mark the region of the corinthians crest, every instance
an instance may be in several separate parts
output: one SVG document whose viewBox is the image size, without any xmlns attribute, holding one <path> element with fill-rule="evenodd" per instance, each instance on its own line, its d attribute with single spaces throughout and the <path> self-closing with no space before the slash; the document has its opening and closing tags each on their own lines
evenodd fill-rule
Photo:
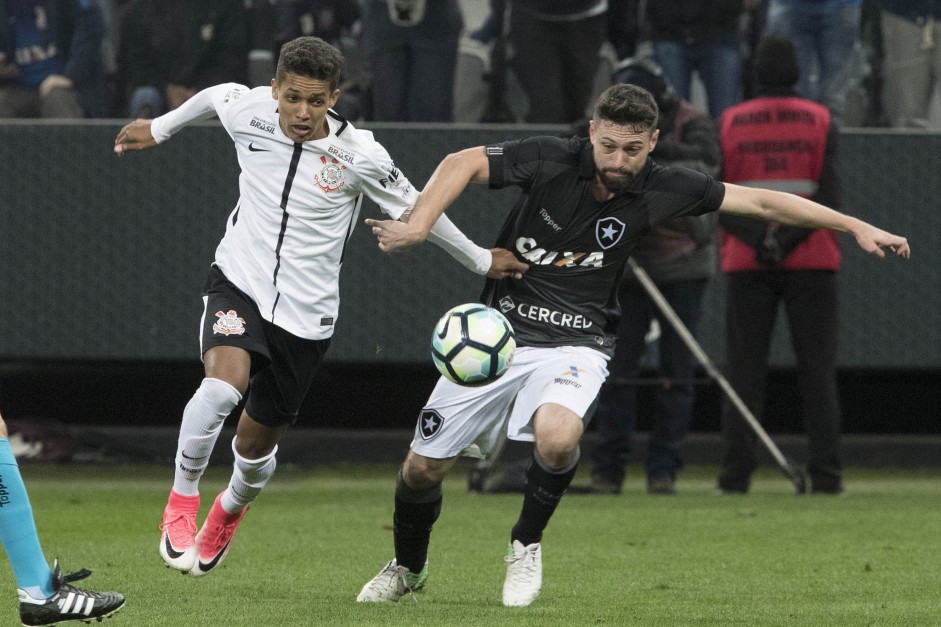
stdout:
<svg viewBox="0 0 941 627">
<path fill-rule="evenodd" d="M 344 170 L 347 168 L 334 158 L 329 159 L 325 156 L 321 156 L 320 159 L 324 166 L 315 177 L 316 184 L 325 192 L 332 192 L 340 189 L 345 185 Z"/>
<path fill-rule="evenodd" d="M 215 313 L 217 320 L 213 325 L 213 332 L 217 334 L 227 335 L 240 335 L 244 334 L 245 330 L 244 324 L 245 320 L 237 315 L 236 310 L 231 310 L 224 312 L 221 310 Z"/>
</svg>

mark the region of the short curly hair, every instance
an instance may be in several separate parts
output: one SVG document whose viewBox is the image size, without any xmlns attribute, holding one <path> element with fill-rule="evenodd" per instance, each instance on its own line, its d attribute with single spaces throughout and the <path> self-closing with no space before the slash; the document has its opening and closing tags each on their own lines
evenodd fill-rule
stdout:
<svg viewBox="0 0 941 627">
<path fill-rule="evenodd" d="M 284 81 L 288 72 L 313 79 L 327 81 L 331 91 L 338 88 L 344 64 L 344 58 L 341 52 L 335 47 L 317 37 L 306 36 L 295 39 L 284 44 L 281 49 L 276 71 L 276 78 L 279 83 Z"/>
<path fill-rule="evenodd" d="M 646 90 L 636 85 L 622 83 L 613 85 L 605 90 L 598 98 L 594 110 L 595 123 L 605 120 L 612 122 L 618 125 L 627 126 L 653 131 L 658 126 L 659 110 L 656 102 L 652 94 Z"/>
</svg>

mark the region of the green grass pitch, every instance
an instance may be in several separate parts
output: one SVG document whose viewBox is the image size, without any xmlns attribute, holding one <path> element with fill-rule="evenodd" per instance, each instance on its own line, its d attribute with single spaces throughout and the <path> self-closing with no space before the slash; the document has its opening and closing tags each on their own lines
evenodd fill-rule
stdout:
<svg viewBox="0 0 941 627">
<path fill-rule="evenodd" d="M 394 605 L 356 604 L 355 598 L 363 584 L 393 556 L 391 522 L 395 466 L 333 466 L 310 469 L 280 468 L 243 522 L 226 562 L 215 572 L 199 580 L 165 569 L 157 551 L 159 520 L 171 479 L 170 467 L 22 465 L 46 556 L 60 558 L 66 572 L 88 566 L 95 574 L 78 585 L 124 592 L 127 608 L 104 624 L 118 626 L 473 625 L 551 626 L 612 625 L 788 626 L 937 625 L 941 620 L 941 476 L 938 471 L 877 471 L 850 469 L 846 473 L 847 494 L 839 496 L 796 496 L 790 483 L 771 468 L 760 471 L 748 496 L 713 496 L 714 468 L 693 468 L 682 472 L 676 498 L 646 496 L 635 467 L 621 496 L 570 495 L 564 498 L 544 537 L 544 584 L 541 596 L 528 608 L 503 608 L 500 600 L 506 543 L 521 503 L 520 495 L 474 495 L 467 492 L 461 465 L 445 483 L 444 509 L 431 540 L 429 585 L 425 592 Z M 0 606 L 0 625 L 16 625 L 15 581 L 7 563 L 0 566 L 0 590 L 7 590 Z M 229 475 L 226 468 L 212 468 L 203 481 L 202 517 Z"/>
</svg>

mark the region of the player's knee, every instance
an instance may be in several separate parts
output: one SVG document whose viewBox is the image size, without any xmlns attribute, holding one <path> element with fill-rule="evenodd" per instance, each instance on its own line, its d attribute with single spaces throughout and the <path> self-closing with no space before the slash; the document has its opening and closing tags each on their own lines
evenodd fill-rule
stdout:
<svg viewBox="0 0 941 627">
<path fill-rule="evenodd" d="M 212 380 L 224 384 L 233 390 L 238 396 L 240 401 L 244 397 L 248 389 L 249 381 L 248 372 L 233 372 L 221 371 L 217 369 L 211 371 L 207 368 L 205 380 Z"/>
<path fill-rule="evenodd" d="M 234 451 L 246 459 L 259 459 L 267 456 L 275 450 L 282 436 L 289 427 L 288 423 L 277 426 L 270 426 L 259 421 L 249 414 L 247 409 L 242 411 L 239 421 L 234 442 Z"/>
<path fill-rule="evenodd" d="M 220 411 L 230 412 L 241 400 L 243 395 L 237 388 L 230 383 L 222 380 L 210 377 L 207 377 L 202 380 L 200 387 L 200 392 L 213 409 Z"/>
<path fill-rule="evenodd" d="M 403 480 L 408 487 L 414 490 L 426 490 L 441 484 L 451 466 L 450 460 L 443 460 L 428 458 L 420 455 L 410 454 L 403 465 L 401 473 Z"/>
<path fill-rule="evenodd" d="M 574 439 L 557 437 L 548 437 L 541 441 L 537 441 L 536 448 L 538 454 L 549 468 L 555 469 L 567 467 L 576 459 L 579 449 L 579 444 L 578 439 Z"/>
<path fill-rule="evenodd" d="M 276 455 L 278 447 L 276 446 L 266 454 L 258 456 L 245 456 L 239 452 L 238 443 L 238 436 L 232 440 L 232 448 L 235 459 L 235 465 L 249 481 L 264 479 L 265 481 L 273 474 L 276 467 Z"/>
<path fill-rule="evenodd" d="M 412 486 L 407 483 L 404 477 L 404 469 L 398 475 L 396 483 L 396 500 L 411 503 L 429 503 L 440 502 L 442 494 L 441 484 L 440 482 L 425 486 Z"/>
</svg>

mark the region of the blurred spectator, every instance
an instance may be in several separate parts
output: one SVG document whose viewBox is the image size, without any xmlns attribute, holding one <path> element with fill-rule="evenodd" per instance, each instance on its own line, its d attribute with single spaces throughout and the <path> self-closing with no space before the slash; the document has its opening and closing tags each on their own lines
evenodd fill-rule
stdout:
<svg viewBox="0 0 941 627">
<path fill-rule="evenodd" d="M 513 0 L 490 0 L 490 11 L 478 28 L 467 35 L 473 39 L 483 44 L 490 44 L 498 35 L 501 31 L 501 27 L 505 22 L 498 19 L 498 15 L 508 14 L 509 3 Z"/>
<path fill-rule="evenodd" d="M 287 4 L 287 0 L 245 0 L 245 7 L 249 25 L 247 75 L 247 87 L 256 87 L 270 85 L 275 73 L 276 60 L 280 45 L 278 30 L 279 13 L 283 5 Z"/>
<path fill-rule="evenodd" d="M 348 0 L 275 0 L 278 17 L 277 21 L 279 45 L 299 36 L 316 36 L 332 44 L 344 41 L 356 29 L 360 18 L 359 3 Z"/>
<path fill-rule="evenodd" d="M 642 25 L 640 17 L 642 4 L 642 0 L 608 0 L 607 20 L 607 39 L 611 44 L 618 60 L 626 59 L 635 55 L 641 36 Z M 489 44 L 497 36 L 498 22 L 492 10 L 478 29 L 471 33 L 470 37 L 484 44 Z M 514 0 L 502 0 L 499 4 L 507 8 Z M 491 0 L 491 8 L 495 3 Z"/>
<path fill-rule="evenodd" d="M 463 29 L 463 18 L 457 0 L 365 0 L 363 7 L 363 40 L 370 76 L 370 119 L 384 121 L 419 122 L 451 122 L 453 118 L 453 92 L 459 40 Z"/>
<path fill-rule="evenodd" d="M 478 121 L 486 123 L 514 123 L 525 116 L 528 103 L 525 95 L 509 69 L 508 27 L 510 14 L 509 7 L 512 0 L 489 0 L 490 11 L 479 28 L 462 38 L 459 51 L 455 85 L 455 121 Z"/>
<path fill-rule="evenodd" d="M 860 78 L 856 75 L 861 61 L 860 28 L 862 0 L 770 0 L 765 33 L 788 38 L 793 42 L 798 54 L 801 76 L 797 88 L 798 95 L 826 105 L 830 110 L 835 122 L 842 125 L 846 105 L 847 91 L 854 80 Z"/>
<path fill-rule="evenodd" d="M 837 280 L 840 258 L 836 233 L 826 229 L 811 230 L 779 225 L 727 214 L 719 217 L 723 230 L 721 245 L 722 268 L 727 274 L 727 308 L 726 333 L 729 382 L 758 419 L 762 418 L 770 342 L 779 304 L 784 304 L 797 361 L 797 376 L 809 446 L 808 472 L 813 493 L 838 493 L 842 491 L 839 439 L 841 416 L 836 377 L 838 335 Z M 720 131 L 723 153 L 723 180 L 732 184 L 770 188 L 795 193 L 834 208 L 840 207 L 841 189 L 837 159 L 837 129 L 826 106 L 796 96 L 794 89 L 799 79 L 799 64 L 793 43 L 786 38 L 764 37 L 759 44 L 754 61 L 759 97 L 726 109 L 721 118 Z M 755 434 L 728 401 L 722 408 L 723 450 L 718 488 L 723 493 L 747 493 L 757 463 Z"/>
<path fill-rule="evenodd" d="M 641 35 L 640 13 L 641 9 L 641 0 L 608 0 L 607 29 L 607 38 L 613 47 L 618 61 L 635 56 Z"/>
<path fill-rule="evenodd" d="M 873 127 L 885 127 L 890 125 L 883 105 L 884 57 L 883 41 L 881 29 L 881 15 L 880 0 L 863 0 L 862 5 L 860 31 L 860 41 L 862 46 L 864 70 L 862 83 L 858 92 L 861 122 L 860 126 Z M 848 99 L 848 109 L 853 106 L 853 101 Z"/>
<path fill-rule="evenodd" d="M 765 33 L 765 26 L 767 11 L 767 0 L 760 0 L 757 4 L 747 11 L 740 20 L 739 27 L 742 44 L 742 67 L 743 99 L 750 99 L 755 97 L 756 93 L 752 63 L 754 52 L 760 39 Z"/>
<path fill-rule="evenodd" d="M 627 272 L 619 292 L 622 316 L 618 329 L 616 353 L 608 365 L 610 376 L 600 395 L 596 418 L 599 440 L 592 457 L 592 492 L 619 493 L 629 457 L 637 410 L 637 381 L 646 344 L 645 340 L 653 320 L 659 321 L 659 373 L 656 393 L 655 414 L 645 466 L 648 492 L 652 494 L 674 494 L 677 471 L 682 468 L 681 447 L 691 421 L 694 401 L 694 359 L 682 340 L 632 274 Z M 704 216 L 686 217 L 657 226 L 639 242 L 632 256 L 646 270 L 689 331 L 696 335 L 701 317 L 703 295 L 709 278 L 714 275 L 717 264 L 717 214 L 711 213 Z M 716 124 L 709 115 L 679 97 L 664 78 L 661 68 L 650 59 L 639 58 L 622 61 L 615 72 L 615 82 L 639 85 L 653 94 L 660 110 L 659 138 L 652 157 L 657 162 L 688 167 L 714 177 L 719 175 L 722 155 Z"/>
<path fill-rule="evenodd" d="M 96 0 L 101 11 L 103 27 L 103 35 L 101 52 L 104 77 L 104 95 L 105 109 L 101 115 L 107 117 L 114 117 L 116 111 L 115 106 L 118 75 L 119 19 L 119 0 Z"/>
<path fill-rule="evenodd" d="M 128 115 L 133 118 L 153 118 L 177 107 L 205 87 L 226 82 L 245 83 L 248 51 L 248 22 L 243 0 L 132 0 L 123 21 L 122 45 L 128 83 L 131 91 Z"/>
<path fill-rule="evenodd" d="M 892 126 L 900 128 L 932 128 L 929 117 L 931 102 L 937 91 L 941 73 L 941 0 L 881 0 L 882 13 L 881 20 L 884 54 L 884 71 L 885 83 L 883 89 L 884 105 Z"/>
<path fill-rule="evenodd" d="M 591 98 L 600 61 L 599 51 L 607 36 L 607 0 L 570 0 L 564 3 L 553 0 L 514 0 L 511 7 L 510 40 L 513 46 L 513 69 L 528 99 L 527 122 L 572 124 L 581 119 Z"/>
<path fill-rule="evenodd" d="M 102 57 L 103 23 L 100 8 L 95 0 L 0 0 L 0 118 L 23 117 L 62 118 L 99 117 L 106 115 L 108 98 Z"/>
<path fill-rule="evenodd" d="M 647 3 L 646 12 L 651 31 L 651 41 L 655 58 L 662 67 L 666 77 L 681 98 L 689 100 L 691 96 L 691 83 L 693 72 L 697 73 L 705 89 L 709 114 L 717 119 L 728 106 L 741 102 L 743 93 L 742 54 L 742 38 L 739 27 L 740 16 L 757 5 L 759 0 L 657 0 Z"/>
<path fill-rule="evenodd" d="M 316 36 L 337 47 L 343 54 L 345 61 L 340 84 L 342 95 L 334 109 L 347 120 L 357 120 L 363 118 L 365 113 L 364 99 L 368 81 L 362 50 L 360 13 L 359 4 L 350 0 L 277 0 L 274 5 L 276 33 L 274 37 L 275 48 L 271 57 L 271 76 L 274 71 L 274 61 L 277 57 L 282 44 L 301 36 Z"/>
</svg>

